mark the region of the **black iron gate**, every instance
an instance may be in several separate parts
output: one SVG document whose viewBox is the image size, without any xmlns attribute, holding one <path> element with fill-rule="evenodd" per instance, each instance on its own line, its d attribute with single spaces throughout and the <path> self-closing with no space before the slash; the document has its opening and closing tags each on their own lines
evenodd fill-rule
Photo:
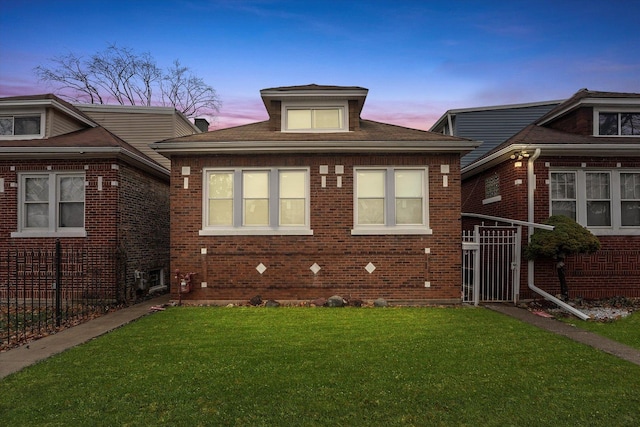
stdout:
<svg viewBox="0 0 640 427">
<path fill-rule="evenodd" d="M 53 333 L 59 329 L 75 325 L 101 314 L 118 305 L 118 296 L 122 294 L 118 288 L 120 283 L 124 283 L 124 264 L 115 249 L 111 248 L 62 247 L 58 240 L 54 248 L 12 248 L 0 250 L 0 349 L 8 348 L 39 337 Z"/>
</svg>

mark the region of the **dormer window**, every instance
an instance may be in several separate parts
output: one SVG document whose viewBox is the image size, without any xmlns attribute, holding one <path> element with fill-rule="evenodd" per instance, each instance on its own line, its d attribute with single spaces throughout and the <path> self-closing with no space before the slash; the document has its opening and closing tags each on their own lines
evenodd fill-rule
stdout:
<svg viewBox="0 0 640 427">
<path fill-rule="evenodd" d="M 604 136 L 640 136 L 640 112 L 598 112 L 598 131 L 597 135 Z"/>
<path fill-rule="evenodd" d="M 42 127 L 42 114 L 26 114 L 24 115 L 0 115 L 0 137 L 4 137 L 5 140 L 8 137 L 18 137 L 22 139 L 29 138 L 39 137 L 43 136 Z"/>
<path fill-rule="evenodd" d="M 341 105 L 328 105 L 314 106 L 295 104 L 283 104 L 282 111 L 283 120 L 282 123 L 282 131 L 289 132 L 344 132 L 348 131 L 347 114 L 347 107 L 346 103 Z"/>
</svg>

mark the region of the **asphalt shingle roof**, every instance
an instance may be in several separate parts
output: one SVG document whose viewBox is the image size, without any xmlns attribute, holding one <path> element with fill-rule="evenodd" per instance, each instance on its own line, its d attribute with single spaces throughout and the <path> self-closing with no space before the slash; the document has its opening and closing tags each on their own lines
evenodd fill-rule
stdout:
<svg viewBox="0 0 640 427">
<path fill-rule="evenodd" d="M 469 139 L 456 137 L 368 120 L 360 120 L 360 130 L 352 132 L 316 133 L 283 132 L 271 130 L 269 121 L 264 121 L 241 126 L 223 129 L 161 141 L 158 146 L 165 142 L 232 142 L 255 141 L 379 141 L 438 141 L 463 142 L 470 141 Z"/>
</svg>

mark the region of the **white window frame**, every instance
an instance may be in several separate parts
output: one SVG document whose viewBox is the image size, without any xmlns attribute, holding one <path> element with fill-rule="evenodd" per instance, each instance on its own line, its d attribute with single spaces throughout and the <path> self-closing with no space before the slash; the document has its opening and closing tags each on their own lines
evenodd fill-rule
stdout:
<svg viewBox="0 0 640 427">
<path fill-rule="evenodd" d="M 640 173 L 640 170 L 636 169 L 616 168 L 617 169 L 597 168 L 553 168 L 549 170 L 548 180 L 549 184 L 549 215 L 552 215 L 551 184 L 551 173 L 565 173 L 570 172 L 575 173 L 576 179 L 576 222 L 587 228 L 595 235 L 640 235 L 640 226 L 621 226 L 621 207 L 620 174 L 625 173 Z M 610 175 L 610 198 L 611 226 L 587 226 L 587 208 L 586 175 L 589 173 L 605 173 Z"/>
<path fill-rule="evenodd" d="M 349 116 L 348 101 L 343 102 L 316 102 L 312 103 L 288 102 L 283 102 L 281 106 L 281 131 L 291 133 L 324 133 L 349 132 Z M 337 128 L 324 128 L 320 129 L 316 128 L 300 129 L 289 129 L 288 124 L 288 110 L 320 110 L 322 109 L 337 109 L 341 112 L 342 118 L 342 126 Z"/>
<path fill-rule="evenodd" d="M 11 233 L 11 237 L 86 237 L 86 175 L 82 172 L 63 171 L 65 172 L 52 172 L 42 173 L 36 172 L 19 174 L 18 205 L 18 231 Z M 66 177 L 71 177 L 82 178 L 84 183 L 85 191 L 83 202 L 84 207 L 83 227 L 62 227 L 58 225 L 59 221 L 59 207 L 60 203 L 59 194 L 59 180 Z M 26 226 L 25 194 L 26 186 L 26 180 L 29 178 L 41 178 L 46 176 L 49 181 L 48 217 L 49 221 L 48 227 L 37 228 Z"/>
<path fill-rule="evenodd" d="M 379 167 L 354 167 L 353 172 L 353 211 L 354 209 L 352 235 L 377 235 L 398 234 L 415 235 L 432 234 L 433 232 L 429 225 L 429 188 L 428 184 L 429 178 L 428 167 L 421 166 L 413 167 L 408 166 L 404 167 L 383 166 Z M 395 192 L 395 172 L 401 170 L 413 170 L 422 171 L 424 178 L 422 184 L 423 203 L 422 208 L 423 215 L 422 224 L 402 225 L 395 224 L 395 205 L 396 201 Z M 358 224 L 358 206 L 357 181 L 358 171 L 377 171 L 386 171 L 385 178 L 384 209 L 385 224 L 377 225 L 364 225 Z"/>
<path fill-rule="evenodd" d="M 635 113 L 640 114 L 640 107 L 635 107 L 621 107 L 613 109 L 609 108 L 594 108 L 593 113 L 593 135 L 600 137 L 607 137 L 636 138 L 640 137 L 640 135 L 631 135 L 621 134 L 622 130 L 621 121 L 621 114 Z M 600 130 L 599 121 L 601 113 L 606 114 L 617 114 L 618 123 L 617 127 L 618 135 L 604 135 L 600 134 Z"/>
<path fill-rule="evenodd" d="M 246 168 L 203 168 L 202 205 L 202 228 L 199 232 L 200 236 L 241 235 L 313 235 L 313 231 L 310 227 L 310 167 L 248 167 Z M 243 225 L 243 193 L 242 186 L 243 172 L 269 172 L 269 226 L 249 226 Z M 295 226 L 280 225 L 280 209 L 279 180 L 280 172 L 299 171 L 305 173 L 305 225 Z M 217 226 L 209 225 L 208 195 L 209 191 L 209 177 L 210 173 L 233 173 L 233 203 L 232 226 L 226 225 Z"/>
<path fill-rule="evenodd" d="M 5 114 L 2 112 L 0 112 L 0 117 L 11 117 L 15 120 L 16 117 L 23 117 L 40 116 L 40 131 L 38 134 L 18 135 L 0 135 L 0 140 L 17 140 L 40 139 L 44 138 L 46 125 L 45 120 L 46 115 L 44 110 L 13 110 L 9 113 Z M 13 132 L 15 132 L 15 123 L 13 127 Z"/>
</svg>

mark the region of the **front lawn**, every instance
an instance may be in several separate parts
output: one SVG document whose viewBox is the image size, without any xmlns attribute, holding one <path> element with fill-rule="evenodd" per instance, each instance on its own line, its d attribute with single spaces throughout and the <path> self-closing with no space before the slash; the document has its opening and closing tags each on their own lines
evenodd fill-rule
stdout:
<svg viewBox="0 0 640 427">
<path fill-rule="evenodd" d="M 610 322 L 584 321 L 571 317 L 564 320 L 580 328 L 599 334 L 640 350 L 640 311 L 637 311 L 624 318 Z"/>
<path fill-rule="evenodd" d="M 137 426 L 158 425 L 315 426 L 466 425 L 471 426 L 542 425 L 639 426 L 640 420 L 640 367 L 593 349 L 482 308 L 349 308 L 341 309 L 176 307 L 144 318 L 125 327 L 10 376 L 0 381 L 0 418 L 5 426 L 50 425 L 118 425 Z"/>
</svg>

